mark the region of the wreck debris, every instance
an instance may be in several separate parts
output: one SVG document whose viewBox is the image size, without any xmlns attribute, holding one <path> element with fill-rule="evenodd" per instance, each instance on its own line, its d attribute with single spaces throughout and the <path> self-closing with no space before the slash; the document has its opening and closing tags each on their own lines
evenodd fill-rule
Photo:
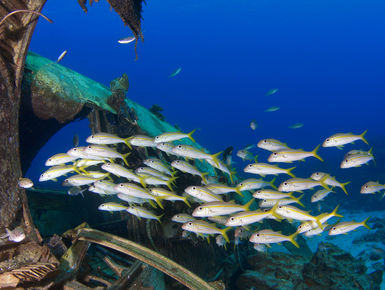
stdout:
<svg viewBox="0 0 385 290">
<path fill-rule="evenodd" d="M 43 14 L 39 12 L 31 10 L 26 10 L 22 9 L 20 10 L 16 10 L 9 13 L 4 17 L 2 19 L 0 22 L 0 26 L 7 18 L 17 13 L 30 13 L 38 15 L 42 17 L 48 21 L 48 22 L 52 23 L 54 22 Z"/>
</svg>

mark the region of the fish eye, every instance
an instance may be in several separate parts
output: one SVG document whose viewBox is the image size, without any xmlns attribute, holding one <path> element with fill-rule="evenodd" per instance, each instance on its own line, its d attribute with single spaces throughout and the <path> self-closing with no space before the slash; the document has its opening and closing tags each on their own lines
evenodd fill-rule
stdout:
<svg viewBox="0 0 385 290">
<path fill-rule="evenodd" d="M 77 151 L 77 148 L 73 148 L 73 151 Z"/>
<path fill-rule="evenodd" d="M 91 139 L 95 138 L 94 137 L 94 135 L 91 135 Z"/>
<path fill-rule="evenodd" d="M 250 169 L 252 166 L 252 164 L 250 164 L 249 167 Z"/>
<path fill-rule="evenodd" d="M 327 137 L 326 142 L 329 142 L 331 140 L 328 138 Z"/>
<path fill-rule="evenodd" d="M 286 182 L 284 182 L 284 185 L 288 185 L 288 183 Z"/>
<path fill-rule="evenodd" d="M 261 234 L 256 234 L 257 237 L 261 236 L 259 235 Z"/>
<path fill-rule="evenodd" d="M 53 159 L 49 158 L 48 161 L 51 161 Z"/>
<path fill-rule="evenodd" d="M 197 187 L 193 186 L 192 189 L 195 190 L 196 188 Z"/>
<path fill-rule="evenodd" d="M 92 148 L 90 144 L 89 146 L 86 147 L 90 149 Z"/>
<path fill-rule="evenodd" d="M 267 143 L 267 140 L 263 140 L 264 143 Z"/>
<path fill-rule="evenodd" d="M 365 187 L 366 188 L 368 188 L 367 184 Z"/>
<path fill-rule="evenodd" d="M 300 225 L 299 228 L 300 230 L 302 227 L 302 225 Z"/>
<path fill-rule="evenodd" d="M 231 221 L 235 221 L 233 220 L 236 218 L 232 217 L 230 219 Z"/>
<path fill-rule="evenodd" d="M 275 156 L 277 156 L 279 154 L 275 152 L 275 153 L 272 154 Z"/>
<path fill-rule="evenodd" d="M 149 161 L 152 163 L 154 163 L 154 160 Z"/>
<path fill-rule="evenodd" d="M 348 159 L 347 160 L 346 158 L 345 163 L 348 163 Z"/>
<path fill-rule="evenodd" d="M 243 183 L 240 183 L 239 186 L 243 186 Z"/>
<path fill-rule="evenodd" d="M 177 215 L 175 216 L 178 218 L 181 216 Z"/>
<path fill-rule="evenodd" d="M 181 149 L 183 147 L 180 145 L 178 145 L 177 148 Z"/>
<path fill-rule="evenodd" d="M 203 210 L 203 207 L 199 207 L 198 210 Z"/>
<path fill-rule="evenodd" d="M 156 136 L 155 139 L 159 139 L 159 136 Z"/>
<path fill-rule="evenodd" d="M 279 209 L 283 208 L 281 207 L 283 206 L 278 206 Z"/>
<path fill-rule="evenodd" d="M 193 224 L 190 222 L 187 224 L 191 226 Z"/>
<path fill-rule="evenodd" d="M 121 187 L 123 187 L 123 184 L 118 185 Z"/>
<path fill-rule="evenodd" d="M 336 227 L 333 227 L 332 230 L 336 230 Z"/>
</svg>

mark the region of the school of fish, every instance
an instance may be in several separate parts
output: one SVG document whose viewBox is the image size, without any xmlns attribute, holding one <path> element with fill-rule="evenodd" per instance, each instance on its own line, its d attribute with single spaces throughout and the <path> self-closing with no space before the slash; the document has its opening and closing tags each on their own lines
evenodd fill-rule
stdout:
<svg viewBox="0 0 385 290">
<path fill-rule="evenodd" d="M 65 178 L 61 185 L 70 187 L 69 195 L 83 194 L 86 190 L 104 197 L 115 196 L 115 200 L 101 203 L 97 209 L 110 212 L 124 211 L 141 219 L 151 219 L 161 221 L 165 202 L 183 202 L 186 206 L 186 211 L 174 215 L 171 220 L 182 225 L 182 237 L 191 237 L 191 233 L 208 239 L 215 235 L 218 246 L 224 246 L 231 241 L 228 232 L 234 229 L 234 245 L 238 244 L 240 239 L 248 239 L 256 250 L 263 251 L 271 244 L 289 242 L 299 248 L 296 238 L 300 233 L 307 237 L 321 234 L 326 231 L 331 235 L 344 234 L 362 226 L 368 228 L 367 219 L 361 222 L 349 221 L 330 223 L 331 218 L 342 217 L 338 212 L 339 205 L 332 211 L 313 215 L 301 208 L 306 208 L 302 198 L 308 195 L 308 190 L 319 189 L 309 198 L 311 203 L 322 201 L 330 194 L 338 194 L 338 190 L 348 195 L 347 186 L 350 182 L 341 182 L 326 172 L 312 172 L 306 177 L 296 177 L 294 171 L 296 167 L 283 168 L 278 163 L 291 163 L 313 157 L 322 162 L 323 158 L 317 154 L 320 147 L 335 147 L 342 149 L 344 145 L 360 140 L 367 144 L 365 137 L 366 131 L 358 135 L 347 133 L 334 134 L 310 151 L 290 148 L 287 144 L 275 139 L 263 139 L 256 144 L 257 148 L 272 152 L 265 163 L 260 163 L 250 150 L 256 146 L 250 145 L 238 151 L 236 155 L 244 161 L 254 162 L 244 167 L 244 173 L 256 176 L 241 180 L 234 185 L 235 173 L 229 164 L 218 158 L 221 153 L 211 154 L 196 146 L 173 143 L 185 139 L 189 139 L 196 144 L 192 137 L 195 130 L 189 133 L 177 132 L 167 132 L 154 137 L 139 135 L 124 138 L 108 133 L 96 133 L 86 138 L 87 146 L 78 146 L 70 149 L 65 153 L 55 154 L 46 161 L 47 170 L 40 175 L 39 182 L 53 180 L 71 173 L 75 174 Z M 372 151 L 352 150 L 347 153 L 341 163 L 340 168 L 358 167 L 375 160 Z M 127 158 L 135 147 L 151 148 L 157 157 L 149 156 L 139 168 L 129 168 Z M 264 227 L 264 219 L 285 220 L 296 225 L 297 230 L 288 236 Z M 178 177 L 179 172 L 198 176 L 202 184 L 193 184 L 186 187 L 183 192 L 175 192 L 175 181 Z M 361 187 L 361 194 L 374 194 L 385 189 L 385 185 L 373 181 L 369 181 Z M 196 160 L 205 161 L 214 168 L 215 176 L 208 176 L 209 172 L 202 172 L 194 165 Z M 244 205 L 237 202 L 236 196 L 244 197 L 247 191 L 253 196 Z M 279 186 L 274 184 L 277 175 L 288 176 Z M 27 188 L 33 186 L 29 181 L 21 179 L 20 186 Z M 227 183 L 218 183 L 218 175 L 226 176 Z M 173 160 L 168 163 L 162 154 L 167 154 Z M 124 148 L 125 153 L 118 152 L 117 148 Z M 274 176 L 269 180 L 264 179 L 270 175 Z"/>
</svg>

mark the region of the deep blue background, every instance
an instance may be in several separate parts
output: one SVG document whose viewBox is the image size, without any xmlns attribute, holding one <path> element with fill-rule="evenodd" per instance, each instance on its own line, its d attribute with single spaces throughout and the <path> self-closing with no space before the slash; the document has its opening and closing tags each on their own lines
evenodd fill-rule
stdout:
<svg viewBox="0 0 385 290">
<path fill-rule="evenodd" d="M 195 134 L 197 141 L 214 153 L 232 145 L 237 149 L 266 137 L 278 138 L 295 148 L 312 149 L 327 137 L 337 132 L 349 132 L 362 133 L 365 129 L 369 130 L 367 137 L 371 143 L 383 147 L 374 149 L 378 157 L 385 155 L 384 149 L 385 69 L 385 2 L 381 0 L 332 0 L 267 0 L 253 1 L 193 0 L 185 1 L 175 0 L 149 1 L 144 7 L 142 27 L 145 41 L 138 46 L 139 59 L 135 61 L 134 44 L 118 45 L 117 40 L 132 34 L 115 12 L 110 10 L 107 2 L 94 3 L 86 15 L 75 1 L 48 0 L 43 12 L 55 22 L 51 24 L 40 19 L 29 49 L 55 61 L 64 49 L 69 51 L 62 64 L 106 85 L 113 79 L 124 73 L 128 73 L 130 84 L 128 97 L 146 107 L 157 104 L 163 107 L 166 120 L 173 124 L 177 124 L 185 131 L 200 128 Z M 315 160 L 301 164 L 305 176 L 318 169 L 330 171 L 343 181 L 354 179 L 357 183 L 354 189 L 357 196 L 358 186 L 369 179 L 385 181 L 382 165 L 346 170 L 337 169 L 344 153 L 334 148 L 321 149 L 320 154 L 329 162 L 322 164 Z M 87 126 L 75 123 L 43 149 L 29 173 L 38 175 L 42 169 L 42 159 L 71 147 L 73 132 L 88 136 Z M 358 142 L 345 148 L 369 149 L 364 143 Z M 264 113 L 265 109 L 273 105 L 282 107 L 278 112 Z M 259 127 L 255 132 L 249 128 L 249 122 L 253 119 L 257 120 Z M 296 122 L 305 123 L 303 128 L 294 130 L 287 127 Z M 173 79 L 167 76 L 180 66 L 183 71 Z M 277 94 L 266 97 L 264 93 L 273 88 L 280 88 Z M 245 164 L 234 158 L 242 169 Z"/>
</svg>

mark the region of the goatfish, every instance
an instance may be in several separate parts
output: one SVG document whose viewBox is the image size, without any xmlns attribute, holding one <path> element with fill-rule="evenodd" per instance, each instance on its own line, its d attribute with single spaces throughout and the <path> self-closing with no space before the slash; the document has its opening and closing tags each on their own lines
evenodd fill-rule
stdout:
<svg viewBox="0 0 385 290">
<path fill-rule="evenodd" d="M 251 152 L 246 149 L 242 149 L 237 151 L 236 156 L 237 156 L 243 160 L 244 162 L 245 160 L 252 161 L 256 161 L 257 157 L 257 154 L 255 157 Z"/>
<path fill-rule="evenodd" d="M 174 72 L 169 75 L 169 79 L 170 78 L 177 76 L 182 70 L 182 67 L 178 67 L 180 68 L 177 68 Z"/>
<path fill-rule="evenodd" d="M 316 235 L 320 235 L 323 231 L 324 233 L 324 229 L 318 227 L 314 229 L 312 229 L 310 230 L 305 232 L 304 235 L 304 236 L 309 237 Z M 323 226 L 326 228 L 330 225 L 326 224 Z"/>
<path fill-rule="evenodd" d="M 188 133 L 176 132 L 170 132 L 164 133 L 155 137 L 154 140 L 155 143 L 170 142 L 178 140 L 185 138 L 189 138 L 191 141 L 195 143 L 195 141 L 192 135 L 196 130 L 197 129 L 195 129 Z"/>
<path fill-rule="evenodd" d="M 287 192 L 292 192 L 305 190 L 320 186 L 324 187 L 325 189 L 329 189 L 325 183 L 325 179 L 329 176 L 327 175 L 318 180 L 314 180 L 309 178 L 292 178 L 281 183 L 278 188 L 278 191 Z"/>
<path fill-rule="evenodd" d="M 103 160 L 107 159 L 104 157 L 96 156 L 85 152 L 86 148 L 87 147 L 81 146 L 77 147 L 74 147 L 67 151 L 67 154 L 73 157 L 82 158 L 80 159 L 85 159 L 90 160 L 88 159 L 95 160 Z"/>
<path fill-rule="evenodd" d="M 219 201 L 221 202 L 216 201 L 203 204 L 199 206 L 193 211 L 192 216 L 197 217 L 221 216 L 230 214 L 241 211 L 248 211 L 250 207 L 254 200 L 252 198 L 249 202 L 244 205 L 235 204 L 234 202 L 227 202 Z"/>
<path fill-rule="evenodd" d="M 160 143 L 156 143 L 156 147 L 157 149 L 162 151 L 168 154 L 170 154 L 174 155 L 176 154 L 172 151 L 175 146 L 171 143 L 164 142 Z"/>
<path fill-rule="evenodd" d="M 255 164 L 251 164 L 247 165 L 244 169 L 244 172 L 253 174 L 257 174 L 263 177 L 267 175 L 271 175 L 286 174 L 292 177 L 296 177 L 290 172 L 296 168 L 297 167 L 292 167 L 287 169 L 281 168 L 275 165 L 264 163 L 253 163 Z"/>
<path fill-rule="evenodd" d="M 47 159 L 47 160 L 45 163 L 46 166 L 50 166 L 61 165 L 73 161 L 79 158 L 77 157 L 71 156 L 65 153 L 58 153 L 60 154 L 56 154 Z"/>
<path fill-rule="evenodd" d="M 132 42 L 136 40 L 136 37 L 134 36 L 128 36 L 130 37 L 126 37 L 118 40 L 118 43 L 123 44 L 127 44 Z"/>
<path fill-rule="evenodd" d="M 320 147 L 320 145 L 319 145 L 312 151 L 305 151 L 301 149 L 284 149 L 274 152 L 268 157 L 268 161 L 271 162 L 276 162 L 291 163 L 294 161 L 303 160 L 308 157 L 314 157 L 320 160 L 320 161 L 324 161 L 323 160 L 317 153 L 317 152 Z"/>
<path fill-rule="evenodd" d="M 148 136 L 142 135 L 136 135 L 128 138 L 127 141 L 130 145 L 140 147 L 156 147 L 156 145 L 154 142 L 154 138 Z"/>
<path fill-rule="evenodd" d="M 351 182 L 342 183 L 338 182 L 335 178 L 331 176 L 327 173 L 321 172 L 315 172 L 309 177 L 312 179 L 317 181 L 321 180 L 324 176 L 328 176 L 327 177 L 324 181 L 325 184 L 334 187 L 339 187 L 344 191 L 347 196 L 348 194 L 345 187 L 345 186 L 349 184 Z"/>
<path fill-rule="evenodd" d="M 112 212 L 117 211 L 123 211 L 127 209 L 128 207 L 118 203 L 112 202 L 106 202 L 108 203 L 104 203 L 100 205 L 99 205 L 98 209 L 100 210 Z"/>
<path fill-rule="evenodd" d="M 148 177 L 143 177 L 143 182 L 147 185 L 166 185 L 171 191 L 173 190 L 172 185 L 173 183 L 176 179 L 176 177 L 171 177 L 167 180 L 164 180 L 154 176 L 146 176 Z"/>
<path fill-rule="evenodd" d="M 319 227 L 317 223 L 315 221 L 311 220 L 310 221 L 306 221 L 302 223 L 301 224 L 297 229 L 298 234 L 299 233 L 302 233 Z M 327 222 L 330 218 L 335 217 L 343 217 L 343 216 L 337 213 L 339 206 L 339 205 L 330 213 L 324 213 L 319 216 L 319 220 L 321 224 L 323 224 Z"/>
<path fill-rule="evenodd" d="M 353 143 L 354 141 L 361 140 L 367 144 L 368 144 L 367 140 L 364 137 L 367 132 L 367 130 L 362 133 L 363 134 L 357 135 L 355 135 L 351 133 L 338 133 L 333 135 L 329 137 L 323 142 L 322 146 L 325 147 L 338 147 L 339 149 L 343 148 L 344 145 L 349 143 Z"/>
<path fill-rule="evenodd" d="M 197 159 L 205 159 L 205 160 L 209 159 L 213 160 L 215 164 L 219 165 L 219 160 L 217 157 L 223 152 L 221 152 L 214 154 L 209 154 L 202 151 L 192 146 L 188 145 L 176 145 L 172 150 L 172 152 L 176 155 L 188 158 Z"/>
<path fill-rule="evenodd" d="M 131 144 L 128 143 L 128 139 L 130 138 L 122 138 L 114 134 L 106 133 L 100 132 L 102 133 L 97 133 L 89 136 L 86 140 L 87 143 L 102 145 L 107 145 L 124 143 L 125 144 L 129 147 L 131 147 Z"/>
<path fill-rule="evenodd" d="M 181 196 L 178 195 L 173 192 L 167 190 L 163 188 L 150 188 L 149 191 L 153 196 L 157 196 L 163 199 L 163 200 L 176 201 L 183 201 L 187 206 L 191 207 L 190 203 L 188 202 L 187 197 Z"/>
<path fill-rule="evenodd" d="M 271 139 L 271 138 L 269 139 L 264 139 L 260 141 L 257 143 L 257 147 L 258 147 L 265 150 L 273 152 L 281 150 L 291 149 L 287 146 L 287 144 L 275 139 Z"/>
<path fill-rule="evenodd" d="M 139 167 L 135 170 L 135 174 L 144 178 L 144 177 L 153 176 L 159 178 L 163 180 L 169 180 L 170 176 L 164 174 L 157 170 L 150 167 Z"/>
<path fill-rule="evenodd" d="M 226 222 L 228 218 L 227 216 L 211 216 L 206 218 L 208 219 L 208 220 L 216 223 L 217 224 L 221 225 L 225 225 Z"/>
<path fill-rule="evenodd" d="M 204 187 L 196 186 L 190 186 L 185 189 L 185 191 L 186 193 L 204 202 L 223 201 L 221 197 L 208 189 Z"/>
<path fill-rule="evenodd" d="M 287 219 L 292 219 L 300 221 L 315 221 L 320 228 L 322 228 L 322 224 L 320 220 L 322 216 L 322 215 L 317 216 L 313 216 L 308 213 L 310 212 L 303 211 L 293 206 L 289 205 L 279 205 L 276 209 L 274 214 L 278 214 L 277 219 L 280 215 L 281 216 Z"/>
<path fill-rule="evenodd" d="M 152 219 L 156 220 L 160 222 L 160 219 L 164 214 L 158 216 L 151 211 L 139 206 L 135 206 L 131 205 L 125 210 L 128 212 L 133 215 L 137 216 L 140 220 L 140 218 L 148 219 Z"/>
<path fill-rule="evenodd" d="M 113 183 L 113 182 L 105 180 L 99 180 L 93 183 L 95 184 L 93 184 L 96 188 L 100 188 L 101 189 L 108 194 L 115 194 L 118 192 L 113 188 L 117 185 Z"/>
<path fill-rule="evenodd" d="M 278 106 L 271 106 L 273 107 L 269 107 L 269 108 L 264 111 L 266 112 L 274 112 L 280 109 L 280 107 Z"/>
<path fill-rule="evenodd" d="M 303 207 L 305 207 L 301 201 L 300 201 L 304 195 L 302 195 L 297 198 L 293 196 L 290 197 L 292 198 L 274 199 L 264 199 L 259 202 L 259 207 L 263 208 L 268 207 L 272 207 L 276 204 L 281 205 L 287 205 L 291 204 L 296 203 L 302 206 Z"/>
<path fill-rule="evenodd" d="M 274 178 L 270 181 L 265 181 L 261 179 L 250 178 L 242 181 L 235 187 L 237 187 L 239 191 L 244 191 L 258 189 L 269 186 L 274 187 L 272 188 L 277 189 L 274 183 L 276 179 L 277 178 Z"/>
<path fill-rule="evenodd" d="M 237 187 L 233 187 L 223 184 L 209 184 L 204 187 L 206 188 L 212 192 L 219 195 L 221 194 L 225 194 L 233 192 L 235 192 L 241 196 L 243 197 L 243 195 L 239 190 Z"/>
<path fill-rule="evenodd" d="M 253 243 L 262 244 L 267 244 L 278 243 L 286 241 L 288 241 L 298 248 L 299 248 L 299 244 L 295 241 L 295 237 L 299 234 L 296 232 L 290 236 L 286 236 L 280 233 L 281 232 L 276 232 L 269 229 L 265 229 L 267 230 L 262 230 L 255 233 L 250 237 L 249 241 Z"/>
<path fill-rule="evenodd" d="M 71 165 L 57 165 L 59 166 L 55 166 L 51 167 L 43 173 L 41 174 L 39 178 L 39 182 L 41 182 L 49 180 L 54 180 L 59 177 L 67 174 L 73 171 L 77 172 L 79 175 L 80 173 L 76 167 L 77 166 Z"/>
<path fill-rule="evenodd" d="M 182 225 L 182 229 L 192 232 L 196 233 L 205 234 L 220 234 L 224 237 L 227 242 L 229 242 L 229 239 L 227 235 L 227 231 L 231 229 L 230 227 L 222 229 L 217 228 L 215 224 L 211 223 L 201 220 L 196 220 L 194 221 L 190 221 Z"/>
<path fill-rule="evenodd" d="M 365 221 L 359 222 L 350 221 L 346 222 L 341 222 L 335 225 L 330 229 L 329 234 L 330 235 L 335 235 L 344 234 L 354 230 L 361 226 L 363 226 L 368 229 L 370 230 L 371 228 L 367 225 L 367 221 L 368 221 L 370 217 L 369 217 L 364 220 Z"/>
<path fill-rule="evenodd" d="M 96 193 L 103 196 L 108 195 L 114 195 L 118 194 L 114 191 L 113 192 L 107 191 L 95 186 L 96 185 L 92 185 L 88 187 L 88 191 L 95 193 Z M 74 188 L 73 186 L 72 188 Z"/>
<path fill-rule="evenodd" d="M 116 195 L 118 196 L 117 197 L 122 200 L 128 202 L 130 204 L 141 204 L 149 202 L 149 200 L 143 199 L 128 195 L 120 193 Z"/>
<path fill-rule="evenodd" d="M 18 179 L 18 186 L 22 188 L 29 189 L 27 188 L 32 188 L 34 184 L 33 184 L 32 180 L 28 179 L 30 178 L 24 178 L 22 177 Z"/>
<path fill-rule="evenodd" d="M 116 192 L 144 199 L 149 200 L 154 200 L 163 210 L 163 205 L 162 205 L 159 197 L 155 196 L 150 193 L 145 189 L 135 184 L 131 183 L 120 183 L 115 186 L 114 189 Z"/>
<path fill-rule="evenodd" d="M 341 162 L 340 167 L 341 168 L 361 167 L 362 165 L 367 163 L 371 161 L 372 159 L 374 162 L 374 157 L 370 149 L 369 152 L 362 154 L 357 154 L 351 155 L 347 157 Z"/>
<path fill-rule="evenodd" d="M 282 192 L 270 189 L 259 189 L 253 193 L 253 197 L 257 199 L 275 199 L 292 198 L 294 197 L 292 192 L 287 192 L 289 193 L 283 192 Z"/>
<path fill-rule="evenodd" d="M 103 179 L 103 177 L 101 178 L 97 178 L 91 177 L 86 175 L 78 174 L 65 179 L 62 184 L 64 186 L 81 186 L 90 184 L 95 182 L 101 179 Z"/>
<path fill-rule="evenodd" d="M 164 162 L 159 159 L 154 158 L 150 158 L 143 161 L 144 164 L 152 168 L 170 176 L 172 175 L 172 171 L 169 168 Z M 172 145 L 171 149 L 173 147 Z"/>
<path fill-rule="evenodd" d="M 360 150 L 351 150 L 345 154 L 344 159 L 345 159 L 350 156 L 352 155 L 361 154 L 365 154 L 365 153 L 369 155 L 370 154 L 369 151 L 371 152 L 370 150 L 372 150 L 372 148 L 368 151 Z"/>
<path fill-rule="evenodd" d="M 183 213 L 178 213 L 180 214 L 176 214 L 170 219 L 173 221 L 179 223 L 187 223 L 187 222 L 196 220 L 197 219 L 187 214 Z"/>
<path fill-rule="evenodd" d="M 311 201 L 312 203 L 320 201 L 327 197 L 329 194 L 329 193 L 333 192 L 332 190 L 328 189 L 321 189 L 314 193 L 311 197 Z"/>
<path fill-rule="evenodd" d="M 102 163 L 105 163 L 106 161 L 102 159 L 101 160 L 85 159 L 81 159 L 79 160 L 78 160 L 73 164 L 77 167 L 87 168 L 87 167 L 95 165 Z"/>
<path fill-rule="evenodd" d="M 129 166 L 127 161 L 126 158 L 130 153 L 122 154 L 111 148 L 107 146 L 103 145 L 91 144 L 93 145 L 88 145 L 84 151 L 87 155 L 88 154 L 95 156 L 106 158 L 110 160 L 113 159 L 122 159 L 126 165 L 127 166 Z"/>
<path fill-rule="evenodd" d="M 366 183 L 361 187 L 360 193 L 363 194 L 373 194 L 382 190 L 385 189 L 385 185 L 379 183 L 379 182 L 370 181 Z"/>
<path fill-rule="evenodd" d="M 102 169 L 115 175 L 119 177 L 123 177 L 131 181 L 132 181 L 139 183 L 141 183 L 144 187 L 145 185 L 143 177 L 141 177 L 137 175 L 129 169 L 128 169 L 121 165 L 115 163 L 107 162 L 101 166 Z"/>
<path fill-rule="evenodd" d="M 199 171 L 196 167 L 185 161 L 181 160 L 175 160 L 171 162 L 171 166 L 185 173 L 187 173 L 201 177 L 202 181 L 205 183 L 207 182 L 205 176 L 209 173 L 203 173 Z"/>
<path fill-rule="evenodd" d="M 245 211 L 237 213 L 228 218 L 225 224 L 227 226 L 235 227 L 236 226 L 244 226 L 258 222 L 259 222 L 266 218 L 273 213 L 278 205 L 275 205 L 275 207 L 269 210 L 260 210 L 260 209 L 253 211 Z"/>
</svg>

